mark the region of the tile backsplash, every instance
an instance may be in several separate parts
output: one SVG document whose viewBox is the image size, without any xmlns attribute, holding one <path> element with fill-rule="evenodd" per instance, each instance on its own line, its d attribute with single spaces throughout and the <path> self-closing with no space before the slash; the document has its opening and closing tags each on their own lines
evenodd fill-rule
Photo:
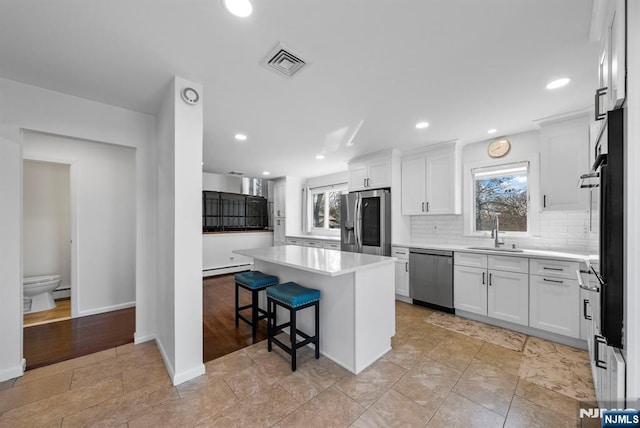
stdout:
<svg viewBox="0 0 640 428">
<path fill-rule="evenodd" d="M 593 254 L 598 254 L 597 213 L 593 213 L 591 220 L 589 211 L 546 211 L 540 213 L 540 236 L 526 238 L 503 236 L 506 247 L 511 247 L 513 243 L 522 248 L 574 252 Z M 411 242 L 418 244 L 480 245 L 484 246 L 494 244 L 490 237 L 473 237 L 464 235 L 463 215 L 439 215 L 437 216 L 411 216 Z M 590 220 L 594 225 L 593 232 L 589 232 Z"/>
</svg>

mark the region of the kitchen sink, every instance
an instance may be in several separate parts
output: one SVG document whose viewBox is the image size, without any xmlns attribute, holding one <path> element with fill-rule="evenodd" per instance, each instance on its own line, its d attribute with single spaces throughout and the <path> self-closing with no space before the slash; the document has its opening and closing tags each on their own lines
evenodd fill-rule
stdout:
<svg viewBox="0 0 640 428">
<path fill-rule="evenodd" d="M 524 251 L 523 249 L 503 248 L 498 248 L 486 246 L 485 247 L 479 246 L 470 246 L 472 247 L 467 247 L 468 249 L 479 250 L 490 251 L 507 252 L 520 253 Z"/>
</svg>

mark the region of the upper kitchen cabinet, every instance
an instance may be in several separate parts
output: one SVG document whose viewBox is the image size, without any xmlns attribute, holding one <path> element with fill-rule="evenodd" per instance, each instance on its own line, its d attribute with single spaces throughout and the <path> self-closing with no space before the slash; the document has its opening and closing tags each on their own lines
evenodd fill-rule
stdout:
<svg viewBox="0 0 640 428">
<path fill-rule="evenodd" d="M 601 45 L 598 68 L 599 76 L 599 86 L 596 90 L 595 103 L 595 120 L 604 119 L 606 111 L 621 107 L 624 101 L 626 92 L 626 4 L 626 0 L 594 0 L 590 36 L 591 41 L 600 41 Z"/>
<path fill-rule="evenodd" d="M 349 163 L 349 191 L 357 191 L 373 189 L 387 188 L 391 187 L 391 166 L 392 160 L 391 155 L 381 155 L 377 155 L 358 158 Z"/>
<path fill-rule="evenodd" d="M 536 122 L 536 125 L 540 127 L 540 164 L 541 206 L 543 211 L 566 210 L 585 210 L 589 209 L 588 200 L 588 193 L 581 190 L 577 184 L 578 177 L 590 169 L 589 160 L 589 116 L 585 113 L 580 115 L 558 118 L 551 118 Z"/>
<path fill-rule="evenodd" d="M 461 214 L 460 158 L 456 143 L 447 143 L 428 150 L 415 151 L 402 157 L 401 167 L 402 185 L 401 189 L 402 205 L 402 215 L 409 215 Z"/>
<path fill-rule="evenodd" d="M 274 223 L 274 241 L 284 243 L 284 235 L 296 235 L 301 233 L 302 227 L 303 206 L 302 193 L 303 188 L 301 179 L 293 177 L 282 177 L 274 181 L 273 189 L 274 193 L 274 204 L 272 216 L 276 219 Z"/>
</svg>

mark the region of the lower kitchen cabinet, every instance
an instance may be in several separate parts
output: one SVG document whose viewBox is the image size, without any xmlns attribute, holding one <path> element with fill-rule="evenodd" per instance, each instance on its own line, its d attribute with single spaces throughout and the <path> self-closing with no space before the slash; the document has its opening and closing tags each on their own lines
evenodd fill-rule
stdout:
<svg viewBox="0 0 640 428">
<path fill-rule="evenodd" d="M 576 304 L 580 297 L 580 289 L 576 281 L 557 277 L 545 277 L 531 274 L 530 281 L 530 326 L 539 329 L 575 338 L 580 338 L 580 324 L 579 319 L 580 305 Z"/>
<path fill-rule="evenodd" d="M 484 268 L 454 265 L 454 309 L 461 310 L 483 315 L 487 315 L 487 270 Z"/>
<path fill-rule="evenodd" d="M 529 324 L 529 275 L 526 273 L 519 273 L 489 270 L 488 273 L 488 290 L 487 315 L 493 318 L 499 319 L 526 326 Z"/>
<path fill-rule="evenodd" d="M 401 296 L 406 297 L 410 297 L 409 280 L 409 252 L 408 248 L 400 248 L 394 247 L 392 250 L 392 256 L 397 258 L 395 265 L 395 294 Z"/>
</svg>

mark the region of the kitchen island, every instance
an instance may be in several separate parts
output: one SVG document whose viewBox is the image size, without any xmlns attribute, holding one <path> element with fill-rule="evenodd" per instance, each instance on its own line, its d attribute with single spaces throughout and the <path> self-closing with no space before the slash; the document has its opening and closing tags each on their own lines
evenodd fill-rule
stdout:
<svg viewBox="0 0 640 428">
<path fill-rule="evenodd" d="M 320 353 L 353 373 L 359 373 L 391 349 L 391 339 L 395 332 L 395 258 L 378 256 L 334 250 L 288 245 L 235 251 L 234 252 L 254 259 L 255 269 L 265 273 L 278 276 L 281 283 L 292 281 L 307 287 L 321 290 L 320 311 Z M 313 310 L 304 310 L 298 313 L 298 325 L 303 331 L 312 332 L 314 327 Z M 288 313 L 278 310 L 278 324 L 288 319 Z"/>
</svg>

